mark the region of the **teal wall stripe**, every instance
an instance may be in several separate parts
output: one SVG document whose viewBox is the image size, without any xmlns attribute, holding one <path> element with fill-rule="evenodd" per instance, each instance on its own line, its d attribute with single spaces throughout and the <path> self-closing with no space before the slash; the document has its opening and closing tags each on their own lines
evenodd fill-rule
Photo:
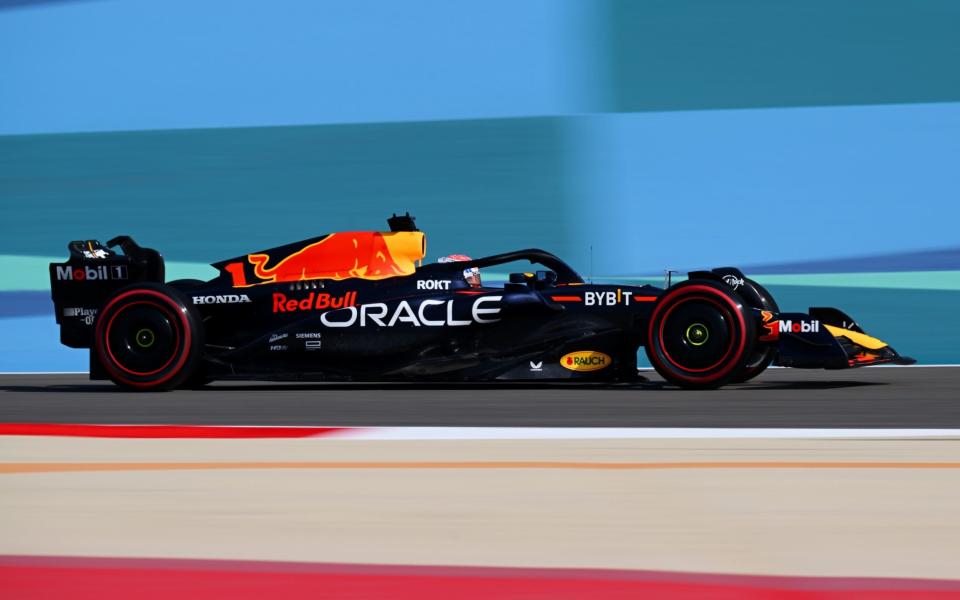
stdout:
<svg viewBox="0 0 960 600">
<path fill-rule="evenodd" d="M 47 135 L 0 137 L 0 222 L 4 223 L 0 254 L 57 255 L 71 239 L 107 238 L 128 233 L 143 245 L 158 248 L 169 260 L 211 262 L 333 231 L 381 229 L 392 211 L 411 211 L 429 233 L 429 257 L 453 253 L 484 254 L 537 245 L 564 254 L 568 234 L 568 180 L 573 176 L 567 155 L 563 123 L 557 118 L 441 122 Z"/>
</svg>

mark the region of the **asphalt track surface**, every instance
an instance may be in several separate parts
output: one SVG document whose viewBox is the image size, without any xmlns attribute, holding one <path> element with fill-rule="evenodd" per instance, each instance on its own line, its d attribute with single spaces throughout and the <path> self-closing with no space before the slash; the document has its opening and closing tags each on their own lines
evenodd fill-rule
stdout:
<svg viewBox="0 0 960 600">
<path fill-rule="evenodd" d="M 199 390 L 181 390 L 164 393 L 134 393 L 122 391 L 107 382 L 90 382 L 85 375 L 18 374 L 0 376 L 0 422 L 24 423 L 288 425 L 348 426 L 651 427 L 901 428 L 960 428 L 960 367 L 924 368 L 874 368 L 843 371 L 806 371 L 773 368 L 751 383 L 707 391 L 686 391 L 667 386 L 651 371 L 648 381 L 630 385 L 508 385 L 310 384 L 218 382 Z"/>
</svg>

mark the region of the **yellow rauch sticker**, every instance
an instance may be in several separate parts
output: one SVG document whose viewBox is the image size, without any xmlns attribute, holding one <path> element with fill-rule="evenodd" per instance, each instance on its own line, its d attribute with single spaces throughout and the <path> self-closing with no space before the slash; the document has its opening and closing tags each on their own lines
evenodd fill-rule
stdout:
<svg viewBox="0 0 960 600">
<path fill-rule="evenodd" d="M 560 363 L 565 368 L 574 371 L 592 371 L 604 369 L 612 364 L 611 357 L 602 352 L 592 351 L 577 351 L 566 354 L 562 357 Z"/>
</svg>

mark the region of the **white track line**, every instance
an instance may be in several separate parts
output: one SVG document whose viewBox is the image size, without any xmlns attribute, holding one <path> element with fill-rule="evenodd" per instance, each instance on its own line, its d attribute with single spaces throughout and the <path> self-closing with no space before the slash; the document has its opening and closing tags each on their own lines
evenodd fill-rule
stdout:
<svg viewBox="0 0 960 600">
<path fill-rule="evenodd" d="M 383 428 L 349 428 L 323 437 L 330 439 L 372 440 L 488 440 L 548 439 L 789 439 L 830 439 L 903 438 L 960 438 L 960 429 L 852 429 L 780 428 L 553 428 L 545 427 L 536 428 L 520 427 L 516 428 L 500 427 L 387 427 Z"/>
<path fill-rule="evenodd" d="M 661 439 L 905 439 L 933 438 L 960 440 L 960 429 L 833 428 L 618 428 L 584 427 L 349 427 L 323 426 L 195 425 L 120 424 L 102 424 L 103 429 L 122 427 L 134 430 L 139 427 L 148 428 L 171 426 L 180 428 L 209 429 L 241 429 L 250 428 L 328 430 L 301 437 L 284 438 L 290 441 L 301 440 L 413 441 L 446 440 L 456 441 L 473 440 L 562 440 Z M 99 425 L 82 425 L 84 429 L 95 428 Z"/>
</svg>

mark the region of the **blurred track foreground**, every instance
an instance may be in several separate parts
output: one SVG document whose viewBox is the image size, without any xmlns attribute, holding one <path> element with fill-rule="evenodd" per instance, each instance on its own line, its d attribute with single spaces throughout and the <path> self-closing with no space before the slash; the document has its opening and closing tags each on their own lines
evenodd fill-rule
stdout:
<svg viewBox="0 0 960 600">
<path fill-rule="evenodd" d="M 416 439 L 420 428 L 401 440 L 319 426 L 297 431 L 280 428 L 204 428 L 147 426 L 138 440 L 135 428 L 103 428 L 105 437 L 69 437 L 62 434 L 100 435 L 98 427 L 29 426 L 0 424 L 0 585 L 4 598 L 253 598 L 272 597 L 429 598 L 625 598 L 646 594 L 660 598 L 917 598 L 960 598 L 960 440 L 945 429 L 895 433 L 863 430 L 824 439 L 754 429 L 751 438 L 721 438 L 712 429 L 690 430 L 675 439 L 644 437 L 650 430 L 586 439 L 565 428 L 566 439 Z M 161 403 L 178 401 L 178 393 L 134 396 L 102 390 L 68 395 L 78 404 L 112 407 L 97 420 L 147 414 L 134 408 L 141 399 L 164 419 Z M 49 414 L 44 406 L 57 392 L 28 394 L 8 381 L 0 396 L 0 423 L 14 416 Z M 257 401 L 283 412 L 285 394 L 310 394 L 324 407 L 323 389 L 271 386 L 255 397 L 247 386 L 234 407 Z M 505 391 L 444 389 L 417 393 L 446 395 L 465 403 L 493 402 Z M 394 391 L 335 388 L 330 394 L 389 400 Z M 943 369 L 876 369 L 859 377 L 895 377 L 895 373 L 952 373 Z M 745 390 L 715 395 L 718 409 L 753 397 Z M 670 395 L 683 407 L 686 393 L 632 390 L 634 400 L 641 409 L 647 393 Z M 188 396 L 199 405 L 224 402 L 216 389 Z M 942 399 L 940 427 L 948 428 L 957 400 Z M 827 390 L 826 394 L 861 394 L 865 385 Z M 608 392 L 580 390 L 584 402 Z M 760 388 L 784 376 L 777 372 L 755 385 Z M 864 418 L 869 421 L 869 398 L 862 397 Z M 902 398 L 904 414 L 917 406 Z M 819 390 L 804 391 L 815 405 Z M 546 405 L 541 420 L 551 422 Z"/>
<path fill-rule="evenodd" d="M 754 382 L 707 391 L 680 391 L 665 385 L 652 371 L 645 372 L 651 379 L 631 386 L 515 385 L 454 385 L 276 384 L 257 382 L 219 382 L 200 390 L 183 390 L 162 394 L 127 393 L 108 382 L 90 382 L 85 374 L 63 375 L 36 374 L 0 375 L 0 422 L 37 423 L 171 424 L 329 426 L 566 427 L 619 427 L 960 428 L 960 367 L 918 368 L 878 368 L 837 371 L 770 369 Z"/>
</svg>

